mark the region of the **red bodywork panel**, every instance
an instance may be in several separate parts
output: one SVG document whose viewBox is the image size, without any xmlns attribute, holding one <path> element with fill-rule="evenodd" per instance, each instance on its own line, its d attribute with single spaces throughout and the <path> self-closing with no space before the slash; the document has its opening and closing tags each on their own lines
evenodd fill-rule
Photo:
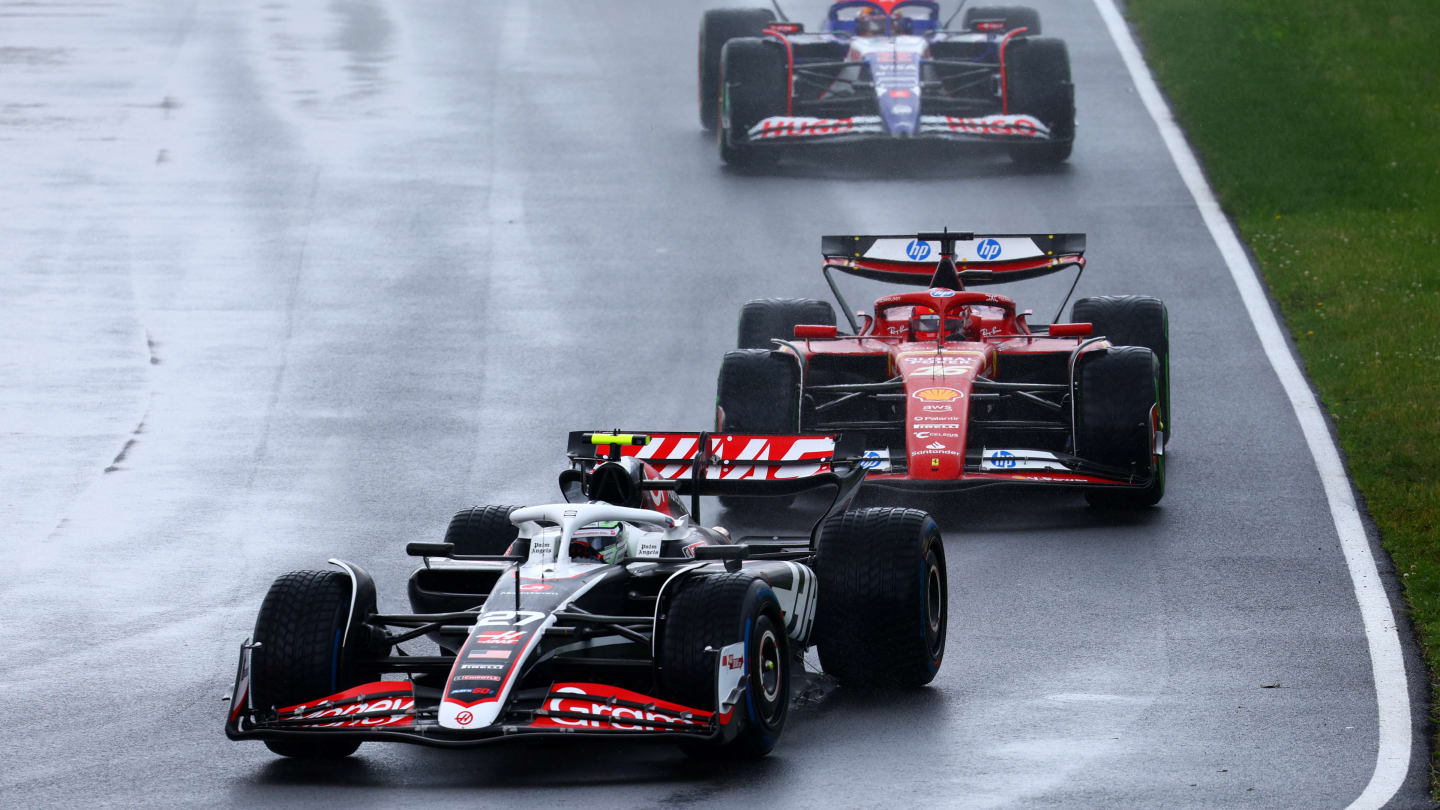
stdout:
<svg viewBox="0 0 1440 810">
<path fill-rule="evenodd" d="M 835 452 L 834 437 L 822 434 L 785 436 L 730 434 L 715 433 L 710 436 L 710 458 L 719 462 L 708 465 L 705 476 L 717 480 L 782 480 L 799 478 L 830 472 Z M 681 460 L 688 462 L 695 457 L 700 435 L 693 433 L 652 433 L 648 445 L 621 447 L 622 455 L 645 459 L 658 478 L 676 479 L 691 476 L 690 463 L 673 463 Z M 764 463 L 768 461 L 803 462 L 783 465 Z"/>
<path fill-rule="evenodd" d="M 555 683 L 530 727 L 581 730 L 627 731 L 664 731 L 679 726 L 694 726 L 697 731 L 706 728 L 714 719 L 724 726 L 731 718 L 733 706 L 716 719 L 713 712 L 680 705 L 614 686 L 592 683 Z"/>
<path fill-rule="evenodd" d="M 351 688 L 336 694 L 305 703 L 279 709 L 279 717 L 294 724 L 298 720 L 313 721 L 312 728 L 381 728 L 407 727 L 414 724 L 415 703 L 412 684 L 408 681 L 376 681 Z"/>
<path fill-rule="evenodd" d="M 886 355 L 891 374 L 902 377 L 905 397 L 905 452 L 908 464 L 905 473 L 874 472 L 871 478 L 938 482 L 962 480 L 1035 481 L 1043 478 L 1057 483 L 1114 483 L 1106 479 L 1061 472 L 968 472 L 964 471 L 973 383 L 978 375 L 995 380 L 1005 355 L 1072 352 L 1083 342 L 1084 336 L 1033 336 L 1012 299 L 995 294 L 934 288 L 886 296 L 876 301 L 874 316 L 857 337 L 831 339 L 806 339 L 801 328 L 791 345 L 800 350 L 807 368 L 815 355 Z M 1098 349 L 1109 345 L 1100 341 L 1084 350 Z"/>
</svg>

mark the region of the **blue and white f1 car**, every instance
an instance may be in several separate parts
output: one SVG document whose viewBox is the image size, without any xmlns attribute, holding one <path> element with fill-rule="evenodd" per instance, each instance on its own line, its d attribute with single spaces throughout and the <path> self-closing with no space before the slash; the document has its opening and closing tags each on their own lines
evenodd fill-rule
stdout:
<svg viewBox="0 0 1440 810">
<path fill-rule="evenodd" d="M 874 139 L 921 139 L 945 141 L 991 141 L 1006 144 L 1014 161 L 1045 166 L 1066 160 L 1071 152 L 1075 129 L 1074 97 L 1068 53 L 1063 40 L 1040 37 L 1039 13 L 1024 7 L 973 7 L 966 11 L 961 31 L 946 30 L 934 0 L 840 0 L 831 6 L 821 31 L 807 34 L 800 23 L 777 21 L 769 9 L 714 10 L 706 13 L 699 36 L 700 108 L 702 125 L 717 129 L 720 154 L 727 163 L 744 163 L 788 146 Z"/>
</svg>

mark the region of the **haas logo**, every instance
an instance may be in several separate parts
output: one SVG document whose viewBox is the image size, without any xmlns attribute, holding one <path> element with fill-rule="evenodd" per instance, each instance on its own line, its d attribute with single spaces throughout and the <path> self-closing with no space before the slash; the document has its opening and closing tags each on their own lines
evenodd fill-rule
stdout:
<svg viewBox="0 0 1440 810">
<path fill-rule="evenodd" d="M 724 459 L 715 477 L 726 480 L 753 479 L 775 480 L 807 477 L 828 471 L 834 451 L 834 440 L 828 437 L 775 437 L 728 435 L 711 437 L 711 454 Z M 651 444 L 637 449 L 636 458 L 694 459 L 699 438 L 692 436 L 652 436 Z M 690 475 L 690 463 L 666 465 L 660 470 L 661 477 L 674 479 Z M 808 461 L 812 464 L 770 465 L 771 461 Z"/>
<path fill-rule="evenodd" d="M 744 664 L 744 657 L 739 655 L 727 654 L 722 657 L 721 662 L 727 669 L 734 670 L 743 668 Z"/>
</svg>

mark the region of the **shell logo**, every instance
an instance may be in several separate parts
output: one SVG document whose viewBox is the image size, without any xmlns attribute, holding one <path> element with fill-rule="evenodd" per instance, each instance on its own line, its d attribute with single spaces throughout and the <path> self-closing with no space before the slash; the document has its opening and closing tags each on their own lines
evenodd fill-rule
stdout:
<svg viewBox="0 0 1440 810">
<path fill-rule="evenodd" d="M 929 402 L 948 402 L 963 398 L 963 393 L 957 389 L 947 388 L 932 387 L 918 390 L 912 396 L 917 399 Z"/>
</svg>

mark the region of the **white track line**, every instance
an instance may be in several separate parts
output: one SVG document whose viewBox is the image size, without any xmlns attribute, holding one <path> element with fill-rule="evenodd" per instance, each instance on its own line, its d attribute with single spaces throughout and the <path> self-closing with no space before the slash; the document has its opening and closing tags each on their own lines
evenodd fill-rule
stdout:
<svg viewBox="0 0 1440 810">
<path fill-rule="evenodd" d="M 1131 75 L 1133 81 L 1238 288 L 1268 358 L 1287 393 L 1321 477 L 1332 516 L 1354 588 L 1367 637 L 1378 706 L 1378 751 L 1375 769 L 1363 793 L 1349 805 L 1349 810 L 1380 808 L 1399 790 L 1408 772 L 1411 750 L 1411 721 L 1407 676 L 1394 616 L 1353 497 L 1350 481 L 1315 397 L 1291 353 L 1251 261 L 1219 205 L 1113 0 L 1093 0 Z"/>
</svg>

